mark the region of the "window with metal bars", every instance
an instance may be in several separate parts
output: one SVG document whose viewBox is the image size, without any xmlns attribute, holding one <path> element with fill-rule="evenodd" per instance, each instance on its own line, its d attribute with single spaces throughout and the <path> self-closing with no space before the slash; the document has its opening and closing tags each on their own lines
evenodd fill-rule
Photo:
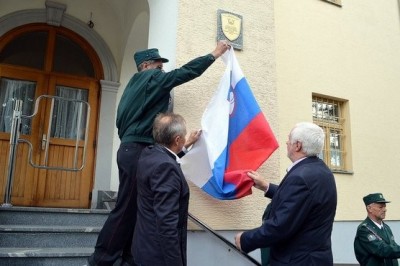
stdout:
<svg viewBox="0 0 400 266">
<path fill-rule="evenodd" d="M 343 101 L 317 96 L 312 96 L 312 108 L 313 122 L 323 128 L 325 135 L 325 143 L 324 148 L 320 156 L 331 170 L 342 171 L 346 171 L 346 160 L 345 139 L 346 137 L 344 124 L 345 120 L 343 112 Z"/>
</svg>

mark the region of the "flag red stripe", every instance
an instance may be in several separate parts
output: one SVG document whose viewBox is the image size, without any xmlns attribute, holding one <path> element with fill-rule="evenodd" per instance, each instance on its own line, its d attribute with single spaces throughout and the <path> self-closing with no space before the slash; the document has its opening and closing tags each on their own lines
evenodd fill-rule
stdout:
<svg viewBox="0 0 400 266">
<path fill-rule="evenodd" d="M 246 169 L 257 170 L 265 160 L 267 160 L 272 153 L 278 148 L 278 144 L 271 129 L 264 116 L 260 111 L 249 124 L 229 147 L 229 162 L 225 173 L 242 169 Z"/>
</svg>

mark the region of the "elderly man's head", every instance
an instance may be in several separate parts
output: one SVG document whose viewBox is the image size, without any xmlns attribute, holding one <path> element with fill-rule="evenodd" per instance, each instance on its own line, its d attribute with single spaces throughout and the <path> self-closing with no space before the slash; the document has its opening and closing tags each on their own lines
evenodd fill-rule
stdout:
<svg viewBox="0 0 400 266">
<path fill-rule="evenodd" d="M 388 203 L 391 201 L 388 201 L 384 198 L 382 193 L 373 193 L 363 197 L 364 204 L 366 205 L 366 208 L 368 215 L 369 218 L 378 223 L 381 223 L 382 220 L 385 219 L 386 211 L 386 203 Z"/>
<path fill-rule="evenodd" d="M 184 119 L 181 115 L 172 113 L 161 113 L 156 116 L 153 125 L 153 137 L 156 143 L 162 144 L 177 153 L 181 151 L 186 141 L 186 124 Z"/>
<path fill-rule="evenodd" d="M 288 137 L 287 143 L 287 155 L 292 162 L 304 157 L 312 156 L 316 156 L 321 153 L 324 145 L 325 134 L 321 127 L 313 123 L 309 122 L 302 122 L 295 125 L 295 126 L 291 131 Z"/>
</svg>

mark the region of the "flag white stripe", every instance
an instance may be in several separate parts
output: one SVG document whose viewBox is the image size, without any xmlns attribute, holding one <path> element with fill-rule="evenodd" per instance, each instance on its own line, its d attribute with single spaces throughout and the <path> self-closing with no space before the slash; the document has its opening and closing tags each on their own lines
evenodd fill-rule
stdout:
<svg viewBox="0 0 400 266">
<path fill-rule="evenodd" d="M 227 146 L 229 123 L 229 118 L 230 104 L 228 100 L 228 95 L 230 84 L 231 65 L 229 61 L 231 57 L 229 53 L 225 53 L 222 58 L 227 67 L 216 91 L 203 114 L 201 123 L 202 129 L 202 134 L 200 138 L 193 146 L 189 153 L 184 156 L 181 161 L 181 166 L 186 178 L 201 188 L 206 184 L 212 175 L 212 170 L 215 162 Z"/>
</svg>

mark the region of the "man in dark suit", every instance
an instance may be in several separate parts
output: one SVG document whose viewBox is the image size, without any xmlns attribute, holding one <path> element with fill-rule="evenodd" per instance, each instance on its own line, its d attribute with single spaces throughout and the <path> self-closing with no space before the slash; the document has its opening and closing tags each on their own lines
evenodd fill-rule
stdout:
<svg viewBox="0 0 400 266">
<path fill-rule="evenodd" d="M 323 130 L 313 123 L 303 122 L 296 125 L 291 131 L 287 143 L 287 154 L 292 163 L 279 186 L 271 184 L 264 179 L 255 171 L 251 171 L 247 174 L 254 179 L 255 187 L 264 191 L 266 196 L 272 199 L 270 213 L 261 227 L 244 232 L 238 233 L 235 237 L 236 246 L 244 252 L 249 252 L 259 248 L 270 247 L 270 266 L 291 265 L 318 266 L 333 265 L 333 258 L 331 246 L 331 235 L 337 202 L 337 192 L 334 177 L 332 173 L 322 160 L 317 157 L 321 152 L 324 144 L 325 136 Z"/>
<path fill-rule="evenodd" d="M 143 266 L 186 266 L 187 225 L 189 196 L 189 188 L 180 167 L 178 154 L 182 149 L 185 143 L 186 128 L 184 119 L 179 115 L 171 113 L 157 115 L 153 125 L 153 136 L 156 144 L 148 147 L 143 150 L 138 162 L 137 179 L 138 196 L 137 207 L 137 220 L 133 238 L 132 251 L 136 265 Z"/>
<path fill-rule="evenodd" d="M 394 240 L 393 234 L 390 228 L 383 220 L 386 214 L 386 203 L 390 203 L 383 197 L 382 193 L 375 193 L 367 195 L 363 199 L 364 203 L 365 203 L 368 216 L 358 227 L 354 243 L 354 249 L 356 257 L 361 266 L 391 266 L 398 265 L 397 258 L 400 258 L 400 247 Z"/>
</svg>

